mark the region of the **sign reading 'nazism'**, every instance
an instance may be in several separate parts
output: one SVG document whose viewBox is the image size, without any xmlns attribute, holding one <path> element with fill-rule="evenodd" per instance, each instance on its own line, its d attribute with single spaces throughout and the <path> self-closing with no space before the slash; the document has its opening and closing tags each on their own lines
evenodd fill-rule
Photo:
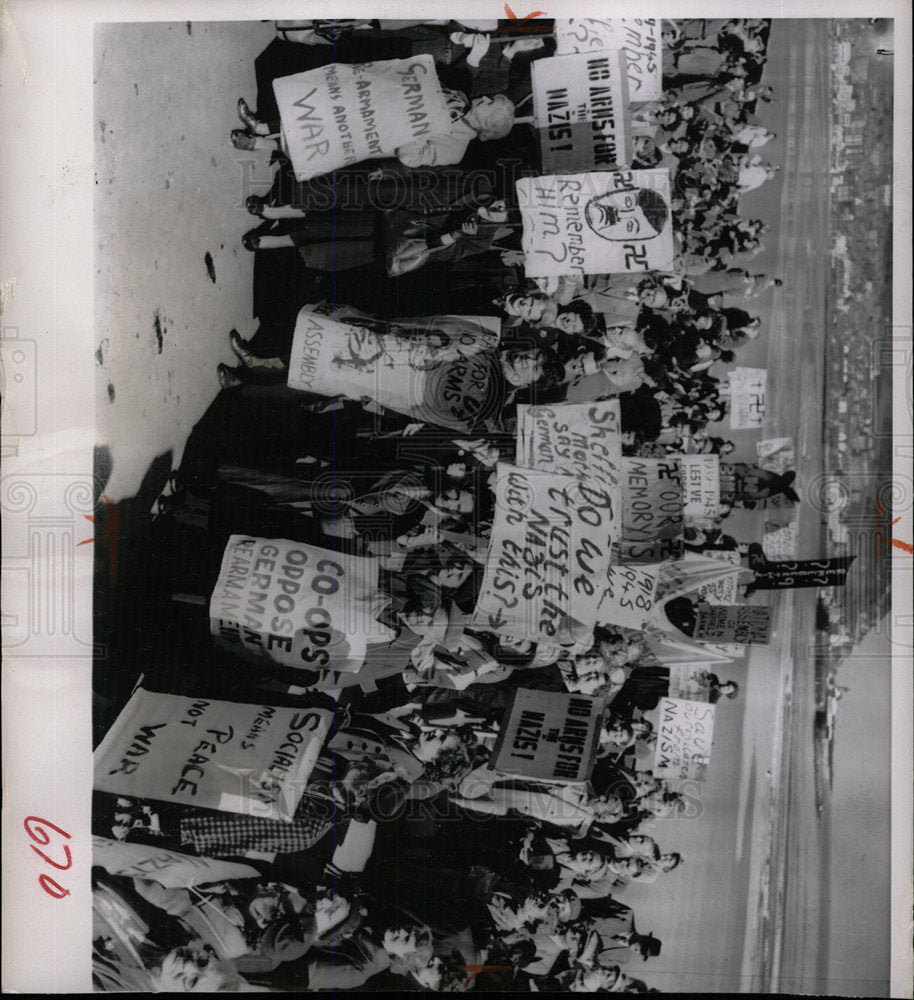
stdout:
<svg viewBox="0 0 914 1000">
<path fill-rule="evenodd" d="M 555 57 L 536 61 L 532 66 L 533 91 L 536 121 L 539 131 L 543 170 L 555 172 L 624 167 L 631 162 L 631 141 L 626 80 L 622 52 L 604 50 L 599 52 Z"/>
<path fill-rule="evenodd" d="M 305 180 L 371 158 L 393 156 L 400 146 L 446 131 L 451 121 L 431 55 L 418 55 L 411 58 L 350 65 L 333 64 L 275 80 L 273 86 L 282 124 L 283 140 L 298 180 Z"/>
<path fill-rule="evenodd" d="M 669 271 L 674 257 L 669 172 L 664 169 L 590 172 L 523 178 L 515 183 L 523 220 L 523 245 L 526 277 L 644 272 L 650 270 Z"/>
<path fill-rule="evenodd" d="M 703 780 L 710 758 L 716 709 L 714 705 L 676 698 L 664 697 L 660 701 L 657 714 L 657 733 L 653 771 L 654 775 L 662 778 Z"/>
</svg>

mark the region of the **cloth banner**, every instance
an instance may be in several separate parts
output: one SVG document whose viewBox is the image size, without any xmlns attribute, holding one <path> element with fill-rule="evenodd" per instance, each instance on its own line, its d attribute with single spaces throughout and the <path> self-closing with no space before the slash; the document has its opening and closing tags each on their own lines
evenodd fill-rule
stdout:
<svg viewBox="0 0 914 1000">
<path fill-rule="evenodd" d="M 385 327 L 385 332 L 323 316 L 306 307 L 298 315 L 291 353 L 288 382 L 290 388 L 327 396 L 345 396 L 353 400 L 368 397 L 376 403 L 423 422 L 462 431 L 489 413 L 498 414 L 503 403 L 489 391 L 492 384 L 493 354 L 501 333 L 492 331 L 489 320 L 455 316 L 429 317 L 421 321 L 428 330 L 409 337 Z"/>
<path fill-rule="evenodd" d="M 766 607 L 739 605 L 713 605 L 709 607 L 699 607 L 696 613 L 696 623 L 693 637 L 699 641 L 717 643 L 736 643 L 742 645 L 767 645 L 770 641 L 771 621 L 770 608 Z"/>
<path fill-rule="evenodd" d="M 711 753 L 716 706 L 695 701 L 668 697 L 663 697 L 658 705 L 655 753 L 653 772 L 656 777 L 668 779 L 681 779 L 704 780 Z"/>
<path fill-rule="evenodd" d="M 185 888 L 236 879 L 260 879 L 260 872 L 252 866 L 210 858 L 194 856 L 146 844 L 130 843 L 98 836 L 92 836 L 92 864 L 103 867 L 109 874 L 153 880 L 167 888 Z"/>
<path fill-rule="evenodd" d="M 407 59 L 348 65 L 334 64 L 273 80 L 273 87 L 282 125 L 283 142 L 298 181 L 302 181 L 372 158 L 394 156 L 398 148 L 407 143 L 424 140 L 449 130 L 451 119 L 431 55 L 418 55 Z"/>
<path fill-rule="evenodd" d="M 628 565 L 609 566 L 606 588 L 598 610 L 598 621 L 600 625 L 641 630 L 648 619 L 653 608 L 659 577 L 660 565 L 644 566 Z"/>
<path fill-rule="evenodd" d="M 620 49 L 625 54 L 630 100 L 639 102 L 660 100 L 662 92 L 661 19 L 580 19 L 558 20 L 554 23 L 558 54 L 589 52 L 600 49 Z"/>
<path fill-rule="evenodd" d="M 684 497 L 684 518 L 714 519 L 719 515 L 720 491 L 720 479 L 719 456 L 712 454 L 707 455 L 680 455 L 679 460 L 681 466 Z"/>
<path fill-rule="evenodd" d="M 493 751 L 491 766 L 505 773 L 558 782 L 583 782 L 589 778 L 594 765 L 602 720 L 603 700 L 582 695 L 543 691 L 520 688 L 515 691 L 504 715 Z"/>
<path fill-rule="evenodd" d="M 755 577 L 751 585 L 751 590 L 792 589 L 818 587 L 845 586 L 847 571 L 857 556 L 853 555 L 815 560 L 766 562 L 761 565 L 757 564 L 752 567 Z"/>
<path fill-rule="evenodd" d="M 332 721 L 332 712 L 314 708 L 287 708 L 195 698 L 147 691 L 141 688 L 136 690 L 94 753 L 94 788 L 114 794 L 159 800 L 291 822 Z"/>
<path fill-rule="evenodd" d="M 619 168 L 628 165 L 632 159 L 630 116 L 623 53 L 616 51 L 602 50 L 598 52 L 553 57 L 535 61 L 532 65 L 532 79 L 535 119 L 538 127 L 543 170 L 547 172 L 571 172 L 581 170 Z"/>
<path fill-rule="evenodd" d="M 651 270 L 670 271 L 674 253 L 670 203 L 670 177 L 667 169 L 588 172 L 522 178 L 515 183 L 523 221 L 522 249 L 525 255 L 525 273 L 527 277 L 621 273 L 639 273 Z"/>
<path fill-rule="evenodd" d="M 378 567 L 377 560 L 351 556 L 284 539 L 266 539 L 233 534 L 226 545 L 220 572 L 210 602 L 210 628 L 218 643 L 257 660 L 266 660 L 314 672 L 331 664 L 335 671 L 356 672 L 362 665 L 369 640 L 381 638 L 382 628 L 375 620 Z"/>
<path fill-rule="evenodd" d="M 531 641 L 588 647 L 597 618 L 613 542 L 619 531 L 618 498 L 611 487 L 559 474 L 542 472 L 501 463 L 497 466 L 496 511 L 484 578 L 473 617 L 473 626 Z"/>
<path fill-rule="evenodd" d="M 620 414 L 618 399 L 601 402 L 544 406 L 518 405 L 517 410 L 517 466 L 575 476 L 615 487 L 620 485 L 622 464 Z"/>
<path fill-rule="evenodd" d="M 758 428 L 763 426 L 766 409 L 767 369 L 739 367 L 728 374 L 730 390 L 730 426 L 733 430 Z"/>
</svg>

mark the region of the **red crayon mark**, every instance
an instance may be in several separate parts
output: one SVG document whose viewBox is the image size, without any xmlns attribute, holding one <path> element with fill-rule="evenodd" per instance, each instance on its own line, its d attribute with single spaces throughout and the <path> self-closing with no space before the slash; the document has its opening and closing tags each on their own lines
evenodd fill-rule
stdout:
<svg viewBox="0 0 914 1000">
<path fill-rule="evenodd" d="M 512 20 L 518 20 L 525 21 L 537 17 L 546 16 L 546 12 L 538 11 L 528 14 L 521 18 L 518 18 L 511 9 L 509 5 L 505 3 L 504 8 L 508 18 Z"/>
<path fill-rule="evenodd" d="M 472 973 L 465 982 L 466 987 L 470 985 L 480 973 L 487 972 L 496 982 L 501 981 L 501 977 L 495 973 L 508 972 L 512 970 L 512 966 L 488 965 L 465 965 L 460 968 L 464 971 Z"/>
<path fill-rule="evenodd" d="M 71 835 L 51 822 L 35 816 L 27 816 L 23 822 L 24 827 L 30 838 L 43 846 L 47 846 L 51 839 L 45 828 L 53 830 L 67 840 L 71 839 Z M 61 899 L 70 894 L 70 890 L 63 887 L 53 878 L 43 872 L 38 879 L 39 883 L 44 891 L 54 898 Z M 63 843 L 64 864 L 54 860 L 33 844 L 29 846 L 49 865 L 59 870 L 66 871 L 72 866 L 72 856 L 68 845 Z"/>
<path fill-rule="evenodd" d="M 114 503 L 108 496 L 104 495 L 106 510 L 106 518 L 107 524 L 104 530 L 97 536 L 77 543 L 78 547 L 98 540 L 106 539 L 109 544 L 109 581 L 113 583 L 116 576 L 119 523 L 119 513 Z M 94 524 L 96 519 L 91 515 L 82 515 L 85 519 Z"/>
</svg>

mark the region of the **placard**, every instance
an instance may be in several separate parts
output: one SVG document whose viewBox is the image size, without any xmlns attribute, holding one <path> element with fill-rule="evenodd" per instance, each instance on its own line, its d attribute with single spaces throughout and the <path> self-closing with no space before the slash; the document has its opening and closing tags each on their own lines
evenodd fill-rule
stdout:
<svg viewBox="0 0 914 1000">
<path fill-rule="evenodd" d="M 716 706 L 700 702 L 663 696 L 658 704 L 655 754 L 653 768 L 654 775 L 658 778 L 704 780 L 711 753 Z"/>
<path fill-rule="evenodd" d="M 625 19 L 581 19 L 555 20 L 555 31 L 558 54 L 588 52 L 598 49 L 621 49 L 625 54 L 630 97 L 632 101 L 657 101 L 662 95 L 661 19 Z"/>
<path fill-rule="evenodd" d="M 738 367 L 728 374 L 730 389 L 730 429 L 749 429 L 763 427 L 766 409 L 767 369 Z"/>
<path fill-rule="evenodd" d="M 670 198 L 670 179 L 667 169 L 592 172 L 521 178 L 515 184 L 523 221 L 522 249 L 525 255 L 525 272 L 527 277 L 629 273 L 671 269 L 674 255 Z"/>
<path fill-rule="evenodd" d="M 301 181 L 372 158 L 393 157 L 400 146 L 429 138 L 450 129 L 450 117 L 431 54 L 422 54 L 407 59 L 358 64 L 334 64 L 273 80 L 273 88 L 281 119 L 283 140 L 297 179 Z"/>
<path fill-rule="evenodd" d="M 605 591 L 598 610 L 598 621 L 600 625 L 636 629 L 642 629 L 654 605 L 659 574 L 659 564 L 650 566 L 618 565 L 609 567 Z"/>
<path fill-rule="evenodd" d="M 684 501 L 683 511 L 685 518 L 713 519 L 719 515 L 720 491 L 720 467 L 719 456 L 712 454 L 707 455 L 680 455 L 679 460 L 682 470 L 682 477 Z"/>
<path fill-rule="evenodd" d="M 577 476 L 615 487 L 620 486 L 622 461 L 619 401 L 615 399 L 601 402 L 544 406 L 517 405 L 517 466 Z"/>
<path fill-rule="evenodd" d="M 146 844 L 130 843 L 98 836 L 92 836 L 92 864 L 103 867 L 109 874 L 153 880 L 167 888 L 183 888 L 214 883 L 231 879 L 260 879 L 260 873 L 256 868 L 243 864 L 204 857 L 194 856 Z"/>
<path fill-rule="evenodd" d="M 734 572 L 730 574 L 701 585 L 697 590 L 698 596 L 709 603 L 716 605 L 738 603 L 736 599 L 738 592 L 738 580 L 741 569 L 741 556 L 739 552 L 714 549 L 705 549 L 699 557 L 694 553 L 687 552 L 684 557 L 686 561 L 699 558 L 712 559 L 722 562 L 729 563 L 734 566 Z"/>
<path fill-rule="evenodd" d="M 428 326 L 429 336 L 407 336 L 334 320 L 303 307 L 297 318 L 287 382 L 292 389 L 329 396 L 343 395 L 351 399 L 369 398 L 376 403 L 417 420 L 453 430 L 466 431 L 485 416 L 499 413 L 503 401 L 492 388 L 503 383 L 494 372 L 494 353 L 501 331 L 492 331 L 489 319 L 453 316 L 431 317 L 416 321 Z"/>
<path fill-rule="evenodd" d="M 362 666 L 369 637 L 382 634 L 375 620 L 373 599 L 377 589 L 378 567 L 375 559 L 355 557 L 284 539 L 265 539 L 235 534 L 228 540 L 209 608 L 211 632 L 220 644 L 255 658 L 310 671 L 332 666 L 336 671 L 355 672 Z"/>
<path fill-rule="evenodd" d="M 764 532 L 761 544 L 766 558 L 774 560 L 784 560 L 793 558 L 797 555 L 798 535 L 798 519 L 795 519 L 787 523 L 778 523 L 766 521 L 764 525 Z"/>
<path fill-rule="evenodd" d="M 695 662 L 669 663 L 670 678 L 669 695 L 670 699 L 677 699 L 708 702 L 710 690 L 709 675 L 720 664 Z"/>
<path fill-rule="evenodd" d="M 484 578 L 473 617 L 473 624 L 483 629 L 538 642 L 557 644 L 589 644 L 609 565 L 611 545 L 619 531 L 618 498 L 611 487 L 558 474 L 525 469 L 502 463 L 497 466 L 496 511 Z"/>
<path fill-rule="evenodd" d="M 623 457 L 622 462 L 622 535 L 624 540 L 642 542 L 662 538 L 673 538 L 681 536 L 683 528 L 683 492 L 680 468 L 675 458 L 662 459 Z"/>
<path fill-rule="evenodd" d="M 603 707 L 603 700 L 581 695 L 519 688 L 515 691 L 503 718 L 493 752 L 491 766 L 506 773 L 559 782 L 582 782 L 588 779 L 593 768 L 598 744 Z"/>
<path fill-rule="evenodd" d="M 616 51 L 602 50 L 598 52 L 558 56 L 535 61 L 532 65 L 532 82 L 536 125 L 538 126 L 543 170 L 547 172 L 568 172 L 582 170 L 618 168 L 628 165 L 632 159 L 630 116 L 623 53 Z"/>
<path fill-rule="evenodd" d="M 94 786 L 99 790 L 127 796 L 147 798 L 273 819 L 291 821 L 331 723 L 332 712 L 315 708 L 284 708 L 151 692 L 139 687 L 119 715 L 94 753 Z"/>
<path fill-rule="evenodd" d="M 730 605 L 715 605 L 697 608 L 695 629 L 693 638 L 699 641 L 715 643 L 735 643 L 741 645 L 767 645 L 770 641 L 771 621 L 770 608 L 762 606 Z"/>
</svg>

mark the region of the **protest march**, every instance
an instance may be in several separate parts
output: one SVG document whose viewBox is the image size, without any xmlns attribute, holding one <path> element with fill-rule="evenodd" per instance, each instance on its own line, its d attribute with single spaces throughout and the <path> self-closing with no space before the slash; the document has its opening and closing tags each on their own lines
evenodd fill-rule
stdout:
<svg viewBox="0 0 914 1000">
<path fill-rule="evenodd" d="M 693 818 L 695 791 L 721 763 L 713 742 L 739 703 L 749 652 L 773 642 L 785 589 L 843 586 L 852 558 L 807 560 L 762 533 L 764 516 L 795 522 L 808 484 L 788 448 L 759 450 L 773 385 L 741 350 L 766 338 L 765 310 L 788 276 L 759 270 L 770 221 L 752 216 L 744 201 L 781 170 L 766 157 L 774 90 L 765 77 L 770 20 L 539 19 L 494 21 L 283 21 L 244 93 L 226 96 L 225 148 L 268 165 L 269 191 L 247 194 L 237 252 L 253 264 L 253 329 L 223 331 L 234 364 L 191 358 L 217 397 L 196 423 L 145 525 L 163 554 L 149 621 L 131 624 L 143 664 L 99 667 L 93 782 L 93 969 L 96 990 L 214 991 L 659 992 L 651 973 L 677 944 L 659 916 L 669 886 L 688 877 L 688 854 L 668 832 L 677 818 Z"/>
</svg>

